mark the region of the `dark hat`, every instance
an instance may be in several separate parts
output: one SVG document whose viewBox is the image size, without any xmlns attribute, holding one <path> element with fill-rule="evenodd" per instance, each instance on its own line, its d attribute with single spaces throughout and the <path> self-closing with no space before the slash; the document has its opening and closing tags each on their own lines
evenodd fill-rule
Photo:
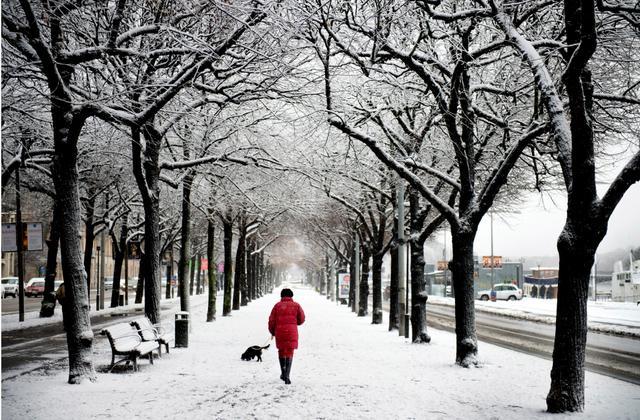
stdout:
<svg viewBox="0 0 640 420">
<path fill-rule="evenodd" d="M 281 293 L 281 297 L 293 297 L 293 293 L 291 289 L 285 288 L 286 289 L 282 289 Z"/>
</svg>

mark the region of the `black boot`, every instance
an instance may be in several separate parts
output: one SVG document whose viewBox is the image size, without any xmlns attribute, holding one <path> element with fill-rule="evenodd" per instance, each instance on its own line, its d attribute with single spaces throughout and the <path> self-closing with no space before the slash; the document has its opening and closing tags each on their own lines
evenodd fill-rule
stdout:
<svg viewBox="0 0 640 420">
<path fill-rule="evenodd" d="M 285 370 L 286 368 L 285 375 L 285 380 L 284 378 L 285 384 L 291 384 L 290 378 L 290 374 L 292 363 L 292 358 L 286 358 L 285 361 Z"/>
<path fill-rule="evenodd" d="M 285 381 L 286 369 L 286 359 L 281 357 L 279 357 L 280 366 L 281 368 L 281 372 L 280 379 L 284 381 Z"/>
</svg>

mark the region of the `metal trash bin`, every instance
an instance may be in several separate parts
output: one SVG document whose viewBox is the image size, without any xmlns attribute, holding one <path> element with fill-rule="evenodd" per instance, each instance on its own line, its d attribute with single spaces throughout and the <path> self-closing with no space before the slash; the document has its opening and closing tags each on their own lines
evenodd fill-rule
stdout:
<svg viewBox="0 0 640 420">
<path fill-rule="evenodd" d="M 188 347 L 189 321 L 189 313 L 185 311 L 180 311 L 175 314 L 175 347 Z"/>
</svg>

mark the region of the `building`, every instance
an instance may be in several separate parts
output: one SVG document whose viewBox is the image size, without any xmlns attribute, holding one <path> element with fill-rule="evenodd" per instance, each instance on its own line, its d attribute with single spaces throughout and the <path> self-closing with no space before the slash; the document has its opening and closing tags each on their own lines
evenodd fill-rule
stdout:
<svg viewBox="0 0 640 420">
<path fill-rule="evenodd" d="M 522 288 L 525 295 L 535 298 L 553 299 L 557 298 L 559 271 L 558 267 L 538 267 L 530 268 L 531 274 L 530 276 L 524 276 L 524 284 Z"/>
<path fill-rule="evenodd" d="M 474 256 L 474 293 L 480 290 L 491 289 L 494 284 L 505 283 L 515 284 L 522 288 L 524 280 L 523 265 L 521 262 L 508 261 L 500 262 L 499 266 L 494 267 L 492 277 L 492 269 L 483 267 L 477 256 Z M 425 274 L 427 281 L 427 288 L 429 294 L 444 296 L 446 291 L 446 295 L 451 296 L 451 283 L 452 275 L 449 270 L 434 270 L 435 265 L 428 263 L 425 267 Z M 445 283 L 447 286 L 445 290 Z"/>
<path fill-rule="evenodd" d="M 494 267 L 493 272 L 493 278 L 492 280 L 491 268 L 485 268 L 478 264 L 476 259 L 476 273 L 475 286 L 476 290 L 484 290 L 491 289 L 493 285 L 503 283 L 514 284 L 521 288 L 523 287 L 524 276 L 523 269 L 523 265 L 521 262 L 507 261 L 501 263 L 499 267 Z"/>
<path fill-rule="evenodd" d="M 621 260 L 614 264 L 614 270 L 611 279 L 611 286 L 612 300 L 620 302 L 640 302 L 640 260 L 636 260 L 631 262 L 629 270 L 623 270 L 623 266 Z"/>
</svg>

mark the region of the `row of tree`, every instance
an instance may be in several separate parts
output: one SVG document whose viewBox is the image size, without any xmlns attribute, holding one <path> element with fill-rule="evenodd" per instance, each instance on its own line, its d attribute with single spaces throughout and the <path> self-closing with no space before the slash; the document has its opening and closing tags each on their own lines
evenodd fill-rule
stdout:
<svg viewBox="0 0 640 420">
<path fill-rule="evenodd" d="M 88 304 L 90 249 L 97 229 L 107 229 L 120 258 L 129 239 L 144 237 L 144 310 L 153 322 L 159 322 L 162 256 L 168 248 L 178 248 L 178 274 L 182 309 L 189 310 L 188 260 L 205 249 L 211 265 L 216 259 L 216 226 L 222 231 L 225 266 L 223 316 L 260 295 L 282 280 L 285 268 L 293 263 L 317 279 L 318 288 L 331 297 L 337 269 L 351 267 L 351 300 L 359 316 L 368 316 L 368 271 L 372 271 L 373 323 L 382 323 L 382 260 L 391 252 L 391 273 L 398 272 L 400 244 L 409 243 L 411 255 L 411 324 L 414 343 L 430 342 L 426 327 L 425 241 L 440 228 L 451 230 L 453 255 L 449 263 L 455 291 L 456 363 L 467 368 L 478 363 L 474 305 L 473 244 L 481 220 L 489 210 L 513 207 L 519 194 L 529 191 L 566 191 L 567 221 L 558 241 L 560 269 L 557 327 L 551 387 L 547 400 L 548 411 L 581 411 L 584 406 L 584 360 L 588 279 L 596 249 L 606 233 L 608 219 L 628 188 L 640 178 L 640 154 L 638 150 L 640 87 L 637 60 L 640 9 L 634 4 L 584 0 L 517 2 L 485 0 L 175 1 L 154 2 L 119 0 L 108 2 L 15 0 L 3 5 L 3 138 L 3 190 L 18 167 L 25 167 L 24 185 L 52 200 L 51 253 L 58 236 L 63 272 L 71 309 L 68 328 L 71 384 L 94 376 Z M 629 161 L 603 192 L 596 189 L 598 166 L 623 156 Z M 392 277 L 390 329 L 396 328 L 401 307 L 397 280 Z M 77 233 L 82 225 L 86 233 L 85 255 Z"/>
</svg>

